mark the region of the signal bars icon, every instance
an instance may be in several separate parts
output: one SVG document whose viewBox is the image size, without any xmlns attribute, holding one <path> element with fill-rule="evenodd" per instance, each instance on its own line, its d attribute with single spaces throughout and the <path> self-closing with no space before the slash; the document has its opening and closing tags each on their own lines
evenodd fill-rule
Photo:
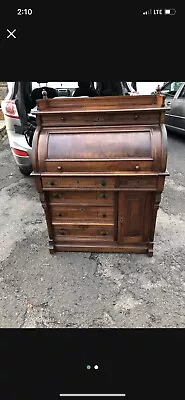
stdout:
<svg viewBox="0 0 185 400">
<path fill-rule="evenodd" d="M 143 15 L 151 15 L 152 14 L 152 10 L 147 10 L 149 11 L 145 11 L 144 10 Z"/>
</svg>

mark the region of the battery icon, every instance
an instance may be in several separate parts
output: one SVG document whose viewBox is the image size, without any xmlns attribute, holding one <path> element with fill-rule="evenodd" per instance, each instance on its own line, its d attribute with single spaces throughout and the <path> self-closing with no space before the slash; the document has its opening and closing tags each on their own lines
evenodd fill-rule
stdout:
<svg viewBox="0 0 185 400">
<path fill-rule="evenodd" d="M 176 11 L 175 9 L 165 9 L 164 12 L 165 10 L 165 15 L 175 15 Z"/>
</svg>

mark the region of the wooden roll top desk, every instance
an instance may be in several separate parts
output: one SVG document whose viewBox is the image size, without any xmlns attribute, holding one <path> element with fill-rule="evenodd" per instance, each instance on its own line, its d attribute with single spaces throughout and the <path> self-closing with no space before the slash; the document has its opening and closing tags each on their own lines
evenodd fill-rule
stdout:
<svg viewBox="0 0 185 400">
<path fill-rule="evenodd" d="M 157 212 L 164 186 L 165 176 L 170 174 L 166 173 L 167 153 L 167 136 L 164 121 L 164 117 L 166 109 L 163 105 L 163 96 L 159 95 L 141 96 L 100 97 L 86 98 L 65 98 L 43 99 L 38 101 L 38 109 L 35 113 L 37 117 L 37 126 L 33 141 L 33 173 L 41 202 L 45 212 L 49 238 L 49 249 L 51 253 L 57 251 L 71 251 L 147 253 L 153 256 L 153 244 Z"/>
</svg>

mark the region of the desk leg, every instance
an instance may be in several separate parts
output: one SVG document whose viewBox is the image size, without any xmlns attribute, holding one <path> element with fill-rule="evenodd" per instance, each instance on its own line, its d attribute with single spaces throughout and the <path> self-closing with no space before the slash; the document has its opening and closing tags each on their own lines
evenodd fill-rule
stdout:
<svg viewBox="0 0 185 400">
<path fill-rule="evenodd" d="M 51 254 L 55 253 L 55 247 L 53 231 L 53 227 L 52 227 L 50 211 L 47 199 L 47 193 L 45 192 L 41 192 L 43 193 L 39 193 L 40 197 L 40 200 L 45 213 L 46 221 L 48 229 L 49 239 L 49 251 Z"/>
<path fill-rule="evenodd" d="M 161 192 L 157 192 L 155 195 L 154 200 L 152 216 L 151 228 L 150 229 L 150 234 L 148 246 L 148 256 L 152 257 L 153 255 L 153 249 L 154 241 L 153 243 L 154 238 L 156 222 L 158 209 L 159 209 L 159 205 L 161 200 Z"/>
</svg>

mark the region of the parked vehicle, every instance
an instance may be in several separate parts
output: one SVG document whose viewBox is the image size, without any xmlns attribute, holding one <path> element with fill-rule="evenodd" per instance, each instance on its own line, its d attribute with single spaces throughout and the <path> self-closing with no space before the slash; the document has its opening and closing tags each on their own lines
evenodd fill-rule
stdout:
<svg viewBox="0 0 185 400">
<path fill-rule="evenodd" d="M 168 82 L 165 82 L 164 85 L 163 84 L 160 88 L 161 95 L 162 94 L 169 97 L 173 98 L 175 95 L 180 86 L 184 83 L 182 82 L 177 82 L 172 81 Z"/>
<path fill-rule="evenodd" d="M 31 159 L 32 145 L 32 139 L 36 126 L 36 117 L 32 115 L 32 111 L 36 108 L 36 100 L 42 97 L 42 91 L 44 87 L 47 91 L 49 97 L 72 96 L 75 90 L 78 86 L 77 82 L 49 82 L 45 83 L 39 82 L 7 82 L 8 88 L 8 93 L 5 99 L 1 103 L 2 113 L 3 111 L 9 141 L 13 156 L 22 174 L 28 176 L 32 171 L 32 163 Z"/>
<path fill-rule="evenodd" d="M 161 88 L 161 93 L 165 95 L 165 105 L 171 108 L 166 112 L 165 119 L 165 124 L 168 130 L 181 134 L 185 134 L 185 82 L 171 82 L 169 86 L 168 83 L 163 90 L 163 88 Z"/>
<path fill-rule="evenodd" d="M 174 132 L 181 134 L 185 134 L 185 82 L 168 81 L 161 85 L 160 82 L 151 82 L 153 83 L 146 82 L 142 82 L 142 87 L 137 83 L 137 90 L 139 94 L 151 94 L 147 93 L 147 88 L 151 87 L 152 83 L 154 90 L 154 84 L 160 88 L 160 93 L 165 96 L 165 106 L 169 108 L 165 115 L 165 124 L 167 129 Z M 156 89 L 151 92 L 152 94 L 156 93 Z M 144 87 L 145 83 L 147 85 Z"/>
</svg>

